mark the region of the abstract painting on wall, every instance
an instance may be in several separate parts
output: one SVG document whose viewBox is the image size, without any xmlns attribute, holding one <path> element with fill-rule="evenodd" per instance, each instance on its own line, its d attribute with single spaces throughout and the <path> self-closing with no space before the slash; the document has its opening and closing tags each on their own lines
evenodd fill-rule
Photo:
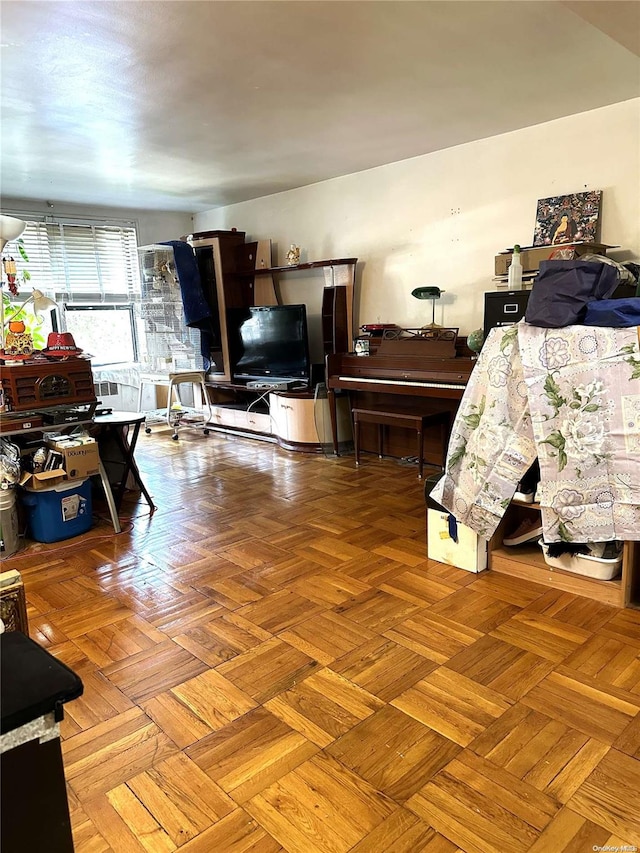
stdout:
<svg viewBox="0 0 640 853">
<path fill-rule="evenodd" d="M 577 242 L 597 242 L 597 235 L 600 213 L 602 190 L 585 192 L 548 198 L 538 200 L 533 245 L 537 246 L 556 245 Z"/>
</svg>

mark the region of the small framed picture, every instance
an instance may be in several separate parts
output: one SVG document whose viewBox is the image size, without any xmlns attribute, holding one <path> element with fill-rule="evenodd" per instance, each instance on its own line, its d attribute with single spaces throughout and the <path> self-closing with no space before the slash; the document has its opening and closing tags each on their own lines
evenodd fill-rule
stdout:
<svg viewBox="0 0 640 853">
<path fill-rule="evenodd" d="M 546 246 L 580 242 L 597 242 L 602 191 L 591 191 L 587 192 L 547 198 L 538 200 L 533 246 Z"/>
<path fill-rule="evenodd" d="M 370 353 L 370 339 L 367 337 L 359 337 L 354 340 L 354 350 L 356 355 L 361 356 L 368 356 Z"/>
</svg>

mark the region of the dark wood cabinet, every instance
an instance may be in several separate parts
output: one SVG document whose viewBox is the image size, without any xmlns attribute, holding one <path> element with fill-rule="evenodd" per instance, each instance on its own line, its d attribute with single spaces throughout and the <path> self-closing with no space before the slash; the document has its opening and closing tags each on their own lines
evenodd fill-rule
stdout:
<svg viewBox="0 0 640 853">
<path fill-rule="evenodd" d="M 211 368 L 208 375 L 229 382 L 232 376 L 226 313 L 229 309 L 250 307 L 256 304 L 276 304 L 274 288 L 262 290 L 259 303 L 256 303 L 254 274 L 259 243 L 255 242 L 245 243 L 245 232 L 235 231 L 210 231 L 192 236 L 190 242 L 194 249 L 204 293 L 212 313 Z"/>
<path fill-rule="evenodd" d="M 278 305 L 275 281 L 282 275 L 298 271 L 321 270 L 323 274 L 321 312 L 323 356 L 334 353 L 351 351 L 354 336 L 353 315 L 356 258 L 330 259 L 272 268 L 270 241 L 245 242 L 246 232 L 217 230 L 193 234 L 188 240 L 194 249 L 204 293 L 212 313 L 212 338 L 210 379 L 229 383 L 232 379 L 227 310 L 259 305 Z"/>
</svg>

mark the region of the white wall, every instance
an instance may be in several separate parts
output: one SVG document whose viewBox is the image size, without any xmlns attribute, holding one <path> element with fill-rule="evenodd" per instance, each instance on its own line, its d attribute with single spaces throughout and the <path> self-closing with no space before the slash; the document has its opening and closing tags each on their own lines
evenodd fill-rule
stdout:
<svg viewBox="0 0 640 853">
<path fill-rule="evenodd" d="M 273 239 L 273 264 L 283 264 L 291 242 L 302 247 L 302 260 L 359 257 L 355 324 L 386 322 L 415 327 L 430 322 L 430 303 L 411 298 L 411 289 L 423 285 L 436 285 L 447 291 L 436 311 L 436 321 L 458 327 L 463 335 L 483 324 L 484 292 L 497 288 L 492 280 L 495 254 L 519 242 L 523 247 L 532 243 L 537 199 L 591 189 L 603 189 L 601 241 L 622 247 L 611 255 L 622 261 L 640 258 L 640 99 L 629 101 L 299 189 L 194 215 L 194 231 L 236 228 L 247 232 L 247 239 Z M 318 312 L 322 278 L 306 272 L 296 281 L 282 278 L 284 301 L 306 301 L 313 315 Z"/>
<path fill-rule="evenodd" d="M 180 238 L 191 233 L 193 226 L 191 214 L 179 212 L 165 212 L 148 210 L 91 206 L 52 201 L 53 207 L 49 207 L 46 202 L 12 198 L 2 198 L 2 212 L 45 215 L 49 214 L 54 216 L 71 218 L 114 219 L 133 221 L 137 222 L 138 239 L 139 245 L 146 245 L 156 242 Z"/>
</svg>

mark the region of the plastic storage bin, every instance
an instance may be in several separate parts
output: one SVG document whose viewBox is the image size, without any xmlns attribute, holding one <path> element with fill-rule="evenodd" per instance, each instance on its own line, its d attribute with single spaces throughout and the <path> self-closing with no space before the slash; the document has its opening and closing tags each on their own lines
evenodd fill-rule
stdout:
<svg viewBox="0 0 640 853">
<path fill-rule="evenodd" d="M 600 580 L 610 580 L 616 577 L 621 573 L 622 563 L 622 552 L 616 557 L 611 559 L 594 557 L 589 555 L 578 555 L 564 554 L 558 557 L 550 557 L 548 553 L 548 546 L 541 538 L 538 543 L 542 551 L 546 564 L 551 567 Z"/>
<path fill-rule="evenodd" d="M 85 533 L 91 528 L 92 520 L 91 479 L 66 481 L 43 490 L 35 491 L 25 488 L 22 495 L 22 503 L 25 508 L 30 536 L 37 541 L 47 543 L 63 540 Z"/>
</svg>

